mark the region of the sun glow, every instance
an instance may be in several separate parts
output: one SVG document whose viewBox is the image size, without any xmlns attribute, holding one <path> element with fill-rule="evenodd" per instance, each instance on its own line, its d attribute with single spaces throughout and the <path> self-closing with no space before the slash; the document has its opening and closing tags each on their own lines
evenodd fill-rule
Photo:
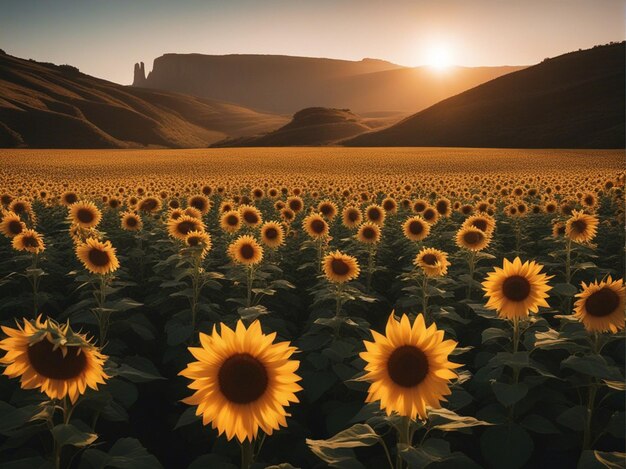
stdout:
<svg viewBox="0 0 626 469">
<path fill-rule="evenodd" d="M 429 48 L 427 52 L 425 61 L 427 66 L 440 70 L 446 69 L 452 65 L 452 56 L 451 52 L 449 48 L 443 45 L 438 45 Z"/>
</svg>

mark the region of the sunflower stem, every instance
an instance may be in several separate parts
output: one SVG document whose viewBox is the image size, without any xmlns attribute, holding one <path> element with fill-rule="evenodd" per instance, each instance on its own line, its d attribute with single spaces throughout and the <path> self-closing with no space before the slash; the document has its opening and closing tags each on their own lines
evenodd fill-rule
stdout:
<svg viewBox="0 0 626 469">
<path fill-rule="evenodd" d="M 39 307 L 38 300 L 39 278 L 40 276 L 36 274 L 35 270 L 36 271 L 38 263 L 38 253 L 34 253 L 32 257 L 31 272 L 32 279 L 33 297 L 33 317 L 37 317 Z"/>
<path fill-rule="evenodd" d="M 247 296 L 246 305 L 248 308 L 252 306 L 252 288 L 253 282 L 254 268 L 253 266 L 249 266 L 248 268 L 247 266 L 247 274 L 246 278 L 247 282 Z"/>
<path fill-rule="evenodd" d="M 241 469 L 249 469 L 253 461 L 253 450 L 251 442 L 246 438 L 241 444 Z"/>
<path fill-rule="evenodd" d="M 570 238 L 567 238 L 566 245 L 566 254 L 565 273 L 566 283 L 569 284 L 571 280 L 571 244 L 572 242 Z"/>
<path fill-rule="evenodd" d="M 193 332 L 195 331 L 197 319 L 197 309 L 200 291 L 201 290 L 200 279 L 200 268 L 201 260 L 200 256 L 195 256 L 194 254 L 193 259 L 192 292 L 191 305 L 192 321 L 191 323 Z"/>
<path fill-rule="evenodd" d="M 410 438 L 411 440 L 410 434 L 411 420 L 408 416 L 403 416 L 401 420 L 400 425 L 398 429 L 398 442 L 396 460 L 396 469 L 402 469 L 403 465 L 402 458 L 400 454 L 400 447 L 404 445 L 410 445 L 411 443 Z"/>
<path fill-rule="evenodd" d="M 586 414 L 585 424 L 583 438 L 583 450 L 591 449 L 591 431 L 594 406 L 597 389 L 596 384 L 593 377 L 589 386 L 588 399 Z"/>
<path fill-rule="evenodd" d="M 422 309 L 423 313 L 427 320 L 431 319 L 430 318 L 428 314 L 428 279 L 427 275 L 423 272 L 422 287 Z"/>
<path fill-rule="evenodd" d="M 99 275 L 98 289 L 95 295 L 98 307 L 96 315 L 98 320 L 99 330 L 99 343 L 101 347 L 104 347 L 108 331 L 109 315 L 105 310 L 106 296 L 106 282 L 107 280 L 105 275 Z"/>
<path fill-rule="evenodd" d="M 518 350 L 519 344 L 519 319 L 520 318 L 516 317 L 513 320 L 513 354 L 516 354 Z"/>
<path fill-rule="evenodd" d="M 369 249 L 368 265 L 367 272 L 367 285 L 366 290 L 368 294 L 371 290 L 371 286 L 373 274 L 375 267 L 375 246 L 371 245 Z"/>
<path fill-rule="evenodd" d="M 476 260 L 476 251 L 472 250 L 471 249 L 470 254 L 468 261 L 469 271 L 469 276 L 466 299 L 469 300 L 471 299 L 473 279 L 474 279 L 474 275 Z"/>
</svg>

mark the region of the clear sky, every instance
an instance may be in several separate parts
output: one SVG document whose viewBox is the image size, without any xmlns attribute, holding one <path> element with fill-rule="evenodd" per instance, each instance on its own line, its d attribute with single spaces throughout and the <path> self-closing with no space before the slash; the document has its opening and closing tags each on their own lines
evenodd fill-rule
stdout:
<svg viewBox="0 0 626 469">
<path fill-rule="evenodd" d="M 409 66 L 452 63 L 465 66 L 534 64 L 545 58 L 581 48 L 625 39 L 626 0 L 262 0 L 38 0 L 0 0 L 0 48 L 15 56 L 57 63 L 69 63 L 92 75 L 125 84 L 131 83 L 134 62 L 144 61 L 149 72 L 153 59 L 167 52 L 216 54 L 239 53 L 258 53 L 326 57 L 359 60 L 365 57 L 378 58 Z"/>
</svg>

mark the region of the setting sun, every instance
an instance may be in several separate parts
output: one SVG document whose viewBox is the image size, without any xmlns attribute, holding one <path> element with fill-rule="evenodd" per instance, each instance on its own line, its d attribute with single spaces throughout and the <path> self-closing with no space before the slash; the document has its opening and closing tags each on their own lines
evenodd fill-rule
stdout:
<svg viewBox="0 0 626 469">
<path fill-rule="evenodd" d="M 437 45 L 439 46 L 434 46 L 429 49 L 426 56 L 426 65 L 440 70 L 448 68 L 452 65 L 452 56 L 449 48 L 442 45 Z"/>
</svg>

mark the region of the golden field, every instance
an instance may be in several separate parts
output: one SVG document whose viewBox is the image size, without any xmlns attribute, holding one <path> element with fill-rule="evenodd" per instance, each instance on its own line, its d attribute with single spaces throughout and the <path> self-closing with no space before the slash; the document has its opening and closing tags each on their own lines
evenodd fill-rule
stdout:
<svg viewBox="0 0 626 469">
<path fill-rule="evenodd" d="M 242 148 L 191 150 L 0 150 L 0 372 L 0 461 L 15 467 L 146 467 L 266 467 L 413 468 L 436 467 L 620 467 L 624 462 L 624 244 L 624 154 L 616 150 L 532 150 L 425 148 Z"/>
</svg>

